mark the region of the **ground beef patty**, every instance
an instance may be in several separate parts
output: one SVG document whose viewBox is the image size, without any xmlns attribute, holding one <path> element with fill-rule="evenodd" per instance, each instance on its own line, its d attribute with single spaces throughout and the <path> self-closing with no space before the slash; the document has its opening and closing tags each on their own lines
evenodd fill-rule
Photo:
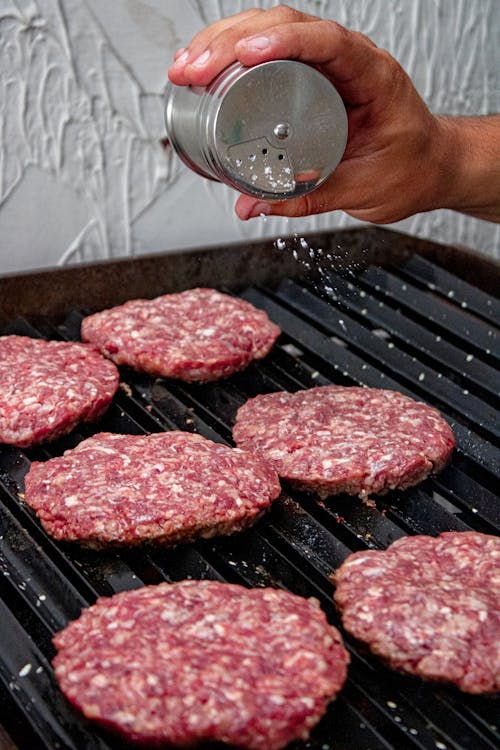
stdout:
<svg viewBox="0 0 500 750">
<path fill-rule="evenodd" d="M 258 396 L 248 401 L 238 410 L 233 435 L 236 445 L 273 461 L 280 475 L 298 489 L 316 492 L 323 497 L 344 492 L 362 497 L 396 488 L 403 489 L 416 484 L 433 472 L 439 472 L 449 460 L 454 446 L 453 432 L 437 410 L 394 391 L 355 387 L 325 386 L 293 393 L 280 392 Z"/>
<path fill-rule="evenodd" d="M 157 746 L 192 746 L 211 740 L 256 750 L 276 750 L 297 738 L 306 739 L 311 728 L 319 721 L 329 703 L 344 685 L 349 658 L 337 630 L 329 625 L 317 601 L 270 588 L 248 590 L 241 586 L 209 581 L 185 581 L 174 584 L 162 583 L 100 599 L 53 639 L 58 652 L 54 660 L 56 679 L 67 698 L 89 718 L 94 719 L 130 741 Z"/>
<path fill-rule="evenodd" d="M 123 364 L 155 376 L 164 376 L 189 381 L 205 382 L 225 377 L 248 366 L 251 361 L 266 356 L 280 333 L 279 327 L 270 321 L 265 312 L 257 309 L 244 300 L 220 293 L 214 289 L 196 288 L 181 293 L 165 295 L 152 300 L 134 300 L 117 307 L 94 314 L 84 319 L 81 330 L 83 339 L 95 343 L 103 353 L 118 364 Z"/>
<path fill-rule="evenodd" d="M 33 463 L 25 481 L 25 501 L 35 510 L 47 532 L 59 540 L 78 541 L 86 546 L 131 545 L 146 541 L 171 544 L 201 536 L 207 537 L 239 531 L 254 522 L 280 493 L 279 477 L 272 465 L 248 453 L 209 441 L 198 435 L 176 431 L 142 436 L 100 433 L 84 441 L 61 456 L 42 463 Z"/>
<path fill-rule="evenodd" d="M 23 336 L 12 335 L 0 337 L 0 442 L 24 448 L 39 443 L 52 440 L 71 431 L 79 421 L 96 421 L 107 409 L 118 387 L 119 373 L 115 365 L 104 358 L 93 345 L 79 343 L 41 340 Z"/>
<path fill-rule="evenodd" d="M 341 612 L 344 626 L 348 632 L 369 645 L 370 649 L 394 668 L 428 679 L 448 682 L 469 693 L 490 693 L 500 690 L 500 538 L 474 532 L 445 532 L 438 537 L 420 536 L 406 537 L 395 542 L 385 551 L 357 552 L 348 557 L 335 574 L 336 589 L 335 600 Z"/>
</svg>

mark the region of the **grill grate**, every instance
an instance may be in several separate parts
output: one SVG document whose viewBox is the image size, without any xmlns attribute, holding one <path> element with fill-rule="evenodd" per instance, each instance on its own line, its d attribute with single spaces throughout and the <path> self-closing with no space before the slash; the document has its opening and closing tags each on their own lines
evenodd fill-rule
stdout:
<svg viewBox="0 0 500 750">
<path fill-rule="evenodd" d="M 403 263 L 384 269 L 372 266 L 351 277 L 323 273 L 321 281 L 283 279 L 276 287 L 250 286 L 239 292 L 243 298 L 266 310 L 284 331 L 271 356 L 225 381 L 203 385 L 178 384 L 122 369 L 122 385 L 109 411 L 97 426 L 85 426 L 50 446 L 24 451 L 3 446 L 0 450 L 0 678 L 3 724 L 20 748 L 85 750 L 119 748 L 117 740 L 80 718 L 59 694 L 50 665 L 53 649 L 50 637 L 97 597 L 165 580 L 174 581 L 190 577 L 226 580 L 250 586 L 277 585 L 319 599 L 331 622 L 340 627 L 328 575 L 354 550 L 385 547 L 402 535 L 472 529 L 497 534 L 500 528 L 500 509 L 496 489 L 500 473 L 498 399 L 499 301 L 416 254 Z M 53 457 L 98 430 L 134 433 L 172 429 L 195 431 L 213 440 L 230 442 L 235 411 L 248 397 L 281 389 L 293 390 L 331 383 L 393 388 L 437 406 L 452 424 L 458 444 L 452 463 L 443 473 L 406 492 L 392 492 L 370 504 L 343 496 L 328 502 L 287 489 L 265 518 L 243 534 L 163 550 L 146 547 L 134 551 L 92 552 L 51 541 L 19 496 L 30 461 Z M 313 750 L 446 749 L 485 750 L 499 747 L 496 700 L 471 696 L 391 672 L 346 636 L 352 659 L 347 685 L 305 746 Z M 1 332 L 78 340 L 83 311 L 73 311 L 57 327 L 48 319 L 16 319 Z"/>
</svg>

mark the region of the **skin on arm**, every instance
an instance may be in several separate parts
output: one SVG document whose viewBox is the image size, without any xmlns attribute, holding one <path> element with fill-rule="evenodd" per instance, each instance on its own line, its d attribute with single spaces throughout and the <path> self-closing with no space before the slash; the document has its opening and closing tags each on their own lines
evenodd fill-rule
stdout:
<svg viewBox="0 0 500 750">
<path fill-rule="evenodd" d="M 350 31 L 332 21 L 321 19 L 281 5 L 266 11 L 254 9 L 221 20 L 198 33 L 186 48 L 178 52 L 169 73 L 170 80 L 177 85 L 206 85 L 222 70 L 236 60 L 247 66 L 275 59 L 295 59 L 315 65 L 332 81 L 343 99 L 348 114 L 348 140 L 344 157 L 331 177 L 315 191 L 299 198 L 283 201 L 264 202 L 242 194 L 236 204 L 236 213 L 243 219 L 264 214 L 300 216 L 340 209 L 360 220 L 382 224 L 394 222 L 420 212 L 441 208 L 450 208 L 487 220 L 500 222 L 500 116 L 464 118 L 434 116 L 429 110 L 406 73 L 395 59 L 359 32 Z"/>
<path fill-rule="evenodd" d="M 470 117 L 438 117 L 445 162 L 442 172 L 445 203 L 438 207 L 449 208 L 489 221 L 500 223 L 500 114 L 495 115 Z"/>
</svg>

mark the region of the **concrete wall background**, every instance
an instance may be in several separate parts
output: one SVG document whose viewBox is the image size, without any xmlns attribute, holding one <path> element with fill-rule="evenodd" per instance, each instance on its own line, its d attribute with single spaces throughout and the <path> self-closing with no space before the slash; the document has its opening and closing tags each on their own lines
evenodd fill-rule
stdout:
<svg viewBox="0 0 500 750">
<path fill-rule="evenodd" d="M 0 0 L 0 273 L 244 240 L 335 228 L 356 223 L 340 212 L 302 219 L 258 218 L 243 224 L 233 215 L 234 193 L 224 186 L 208 182 L 190 172 L 172 153 L 163 151 L 158 141 L 164 136 L 162 93 L 172 53 L 202 27 L 219 18 L 256 5 L 267 8 L 277 3 L 261 0 Z M 399 59 L 434 112 L 459 114 L 500 112 L 500 3 L 496 0 L 293 0 L 289 4 L 306 11 L 333 19 L 365 33 Z M 403 231 L 447 243 L 459 243 L 500 258 L 500 226 L 445 211 L 436 211 L 392 225 Z"/>
</svg>

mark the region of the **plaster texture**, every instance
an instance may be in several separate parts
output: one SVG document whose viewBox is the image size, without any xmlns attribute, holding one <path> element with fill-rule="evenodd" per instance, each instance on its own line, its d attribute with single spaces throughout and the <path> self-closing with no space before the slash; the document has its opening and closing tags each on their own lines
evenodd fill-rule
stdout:
<svg viewBox="0 0 500 750">
<path fill-rule="evenodd" d="M 250 7 L 276 4 L 263 0 L 0 0 L 0 273 L 5 273 L 165 251 L 333 229 L 357 223 L 339 211 L 302 219 L 260 218 L 243 223 L 233 215 L 234 192 L 225 186 L 202 179 L 188 170 L 170 150 L 164 150 L 163 95 L 166 71 L 175 50 L 208 23 Z M 500 112 L 500 3 L 496 0 L 299 0 L 288 3 L 308 12 L 327 17 L 364 32 L 400 61 L 433 111 L 452 114 L 482 114 Z M 399 230 L 441 242 L 471 247 L 492 257 L 500 258 L 500 226 L 447 211 L 434 211 L 392 225 Z"/>
</svg>

